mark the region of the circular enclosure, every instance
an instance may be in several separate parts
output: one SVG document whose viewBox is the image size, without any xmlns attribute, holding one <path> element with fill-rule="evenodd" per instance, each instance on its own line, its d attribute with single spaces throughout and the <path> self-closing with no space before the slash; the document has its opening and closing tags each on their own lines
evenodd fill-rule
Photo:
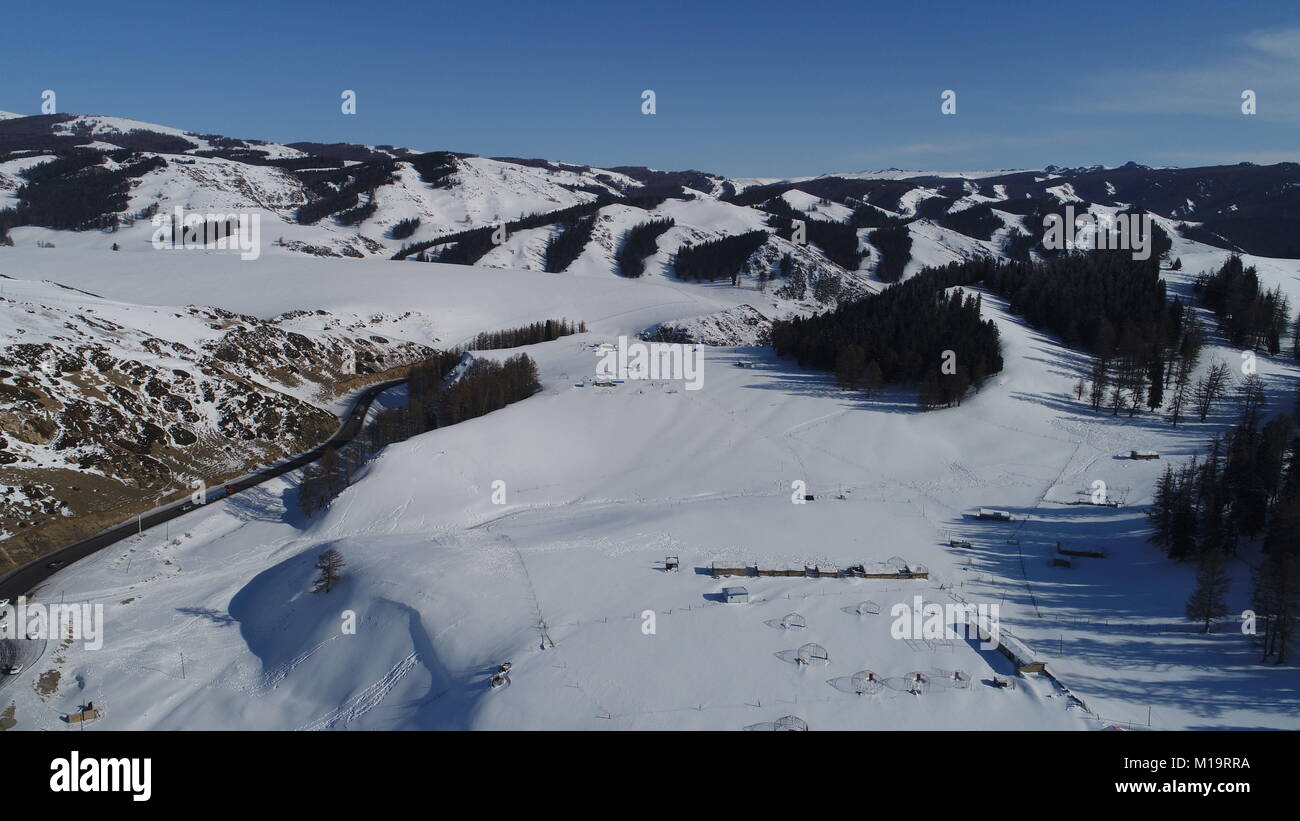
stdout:
<svg viewBox="0 0 1300 821">
<path fill-rule="evenodd" d="M 825 664 L 829 662 L 829 656 L 827 650 L 820 645 L 813 643 L 809 643 L 801 646 L 798 650 L 798 661 L 802 664 L 810 664 L 814 663 Z"/>
<path fill-rule="evenodd" d="M 781 621 L 781 625 L 783 629 L 802 628 L 806 628 L 807 625 L 806 620 L 803 616 L 797 613 L 788 613 Z"/>
<path fill-rule="evenodd" d="M 874 694 L 880 692 L 883 687 L 883 683 L 879 677 L 872 671 L 864 670 L 853 675 L 851 681 L 851 687 L 854 692 L 858 694 Z"/>
<path fill-rule="evenodd" d="M 776 720 L 773 729 L 776 731 L 808 731 L 808 726 L 804 720 L 797 716 L 792 715 L 788 715 Z"/>
</svg>

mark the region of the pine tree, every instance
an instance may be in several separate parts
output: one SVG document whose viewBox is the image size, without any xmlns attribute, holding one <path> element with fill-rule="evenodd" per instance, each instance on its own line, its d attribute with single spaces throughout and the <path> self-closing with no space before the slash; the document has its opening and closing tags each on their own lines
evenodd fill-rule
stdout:
<svg viewBox="0 0 1300 821">
<path fill-rule="evenodd" d="M 1155 486 L 1152 504 L 1146 514 L 1153 531 L 1149 541 L 1167 550 L 1172 539 L 1174 499 L 1176 490 L 1174 470 L 1172 464 L 1166 464 L 1165 469 Z"/>
<path fill-rule="evenodd" d="M 1091 380 L 1090 395 L 1090 405 L 1093 411 L 1099 411 L 1104 403 L 1109 380 L 1109 363 L 1103 358 L 1099 356 L 1093 359 L 1090 375 Z"/>
<path fill-rule="evenodd" d="M 1187 358 L 1181 358 L 1176 365 L 1178 372 L 1174 383 L 1173 394 L 1170 400 L 1167 417 L 1171 424 L 1177 426 L 1183 417 L 1191 397 L 1191 364 Z"/>
<path fill-rule="evenodd" d="M 1202 633 L 1210 633 L 1213 620 L 1221 618 L 1228 613 L 1225 598 L 1230 582 L 1222 552 L 1214 548 L 1202 550 L 1196 575 L 1196 585 L 1186 603 L 1186 616 L 1189 620 L 1202 622 Z"/>
<path fill-rule="evenodd" d="M 879 391 L 883 384 L 883 377 L 881 369 L 878 362 L 874 359 L 867 363 L 862 382 L 864 393 L 868 398 L 874 397 Z"/>
<path fill-rule="evenodd" d="M 866 357 L 864 349 L 857 345 L 848 345 L 840 350 L 836 364 L 836 371 L 837 383 L 842 390 L 849 390 L 859 387 L 862 383 L 865 375 Z"/>
<path fill-rule="evenodd" d="M 1300 559 L 1294 553 L 1268 557 L 1258 566 L 1255 573 L 1253 603 L 1258 618 L 1264 621 L 1263 650 L 1262 661 L 1275 656 L 1275 664 L 1285 664 L 1290 643 L 1294 639 L 1296 627 L 1300 624 Z"/>
<path fill-rule="evenodd" d="M 1149 383 L 1147 404 L 1149 410 L 1154 411 L 1159 409 L 1163 404 L 1163 394 L 1165 371 L 1163 355 L 1157 351 L 1150 362 L 1148 376 Z"/>
<path fill-rule="evenodd" d="M 320 571 L 313 587 L 313 593 L 329 593 L 334 586 L 338 584 L 341 579 L 341 572 L 345 564 L 341 553 L 332 547 L 319 555 L 315 568 Z"/>
</svg>

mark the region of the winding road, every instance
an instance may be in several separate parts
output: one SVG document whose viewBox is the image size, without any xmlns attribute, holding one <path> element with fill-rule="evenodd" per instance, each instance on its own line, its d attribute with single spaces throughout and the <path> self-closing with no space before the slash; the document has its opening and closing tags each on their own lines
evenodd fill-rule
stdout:
<svg viewBox="0 0 1300 821">
<path fill-rule="evenodd" d="M 145 514 L 133 520 L 41 557 L 17 568 L 0 578 L 0 599 L 16 600 L 21 595 L 26 595 L 40 583 L 59 570 L 112 544 L 183 515 L 201 506 L 186 498 Z M 373 384 L 356 396 L 351 409 L 332 437 L 312 450 L 268 466 L 224 485 L 228 490 L 209 491 L 209 502 L 255 486 L 315 461 L 331 449 L 337 450 L 351 442 L 357 434 L 373 401 L 382 393 L 407 381 L 402 379 Z"/>
</svg>

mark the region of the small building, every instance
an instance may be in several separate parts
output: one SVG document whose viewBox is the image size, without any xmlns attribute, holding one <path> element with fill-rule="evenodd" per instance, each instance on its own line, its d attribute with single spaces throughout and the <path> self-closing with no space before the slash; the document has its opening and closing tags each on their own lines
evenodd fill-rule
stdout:
<svg viewBox="0 0 1300 821">
<path fill-rule="evenodd" d="M 740 587 L 731 587 L 723 588 L 722 593 L 724 603 L 748 603 L 748 589 L 742 586 Z"/>
<path fill-rule="evenodd" d="M 982 520 L 1005 521 L 1012 521 L 1012 516 L 1008 511 L 984 508 L 980 508 L 976 517 Z"/>
<path fill-rule="evenodd" d="M 1149 450 L 1130 450 L 1129 459 L 1145 460 L 1160 459 L 1158 452 Z"/>
</svg>

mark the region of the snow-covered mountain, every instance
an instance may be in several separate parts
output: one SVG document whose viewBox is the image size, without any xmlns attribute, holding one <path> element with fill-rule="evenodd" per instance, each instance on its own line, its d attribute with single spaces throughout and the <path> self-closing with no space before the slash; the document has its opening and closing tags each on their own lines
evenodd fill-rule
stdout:
<svg viewBox="0 0 1300 821">
<path fill-rule="evenodd" d="M 193 477 L 214 483 L 282 457 L 310 449 L 335 430 L 339 390 L 427 357 L 432 339 L 413 341 L 386 334 L 420 334 L 422 322 L 411 313 L 361 316 L 301 310 L 265 320 L 215 307 L 171 307 L 124 304 L 56 283 L 16 280 L 0 275 L 0 481 L 0 540 L 6 540 L 9 561 L 89 535 L 86 525 L 105 525 L 127 515 L 132 505 L 184 492 Z"/>
<path fill-rule="evenodd" d="M 1161 277 L 1190 306 L 1196 274 L 1219 267 L 1234 247 L 1276 249 L 1294 215 L 1296 166 L 1155 169 L 1136 167 L 930 174 L 891 171 L 776 180 L 405 151 L 391 146 L 277 145 L 169 130 L 106 117 L 0 121 L 0 198 L 18 208 L 26 171 L 87 145 L 109 153 L 69 174 L 127 175 L 116 230 L 56 228 L 11 219 L 0 257 L 0 369 L 1 470 L 38 489 L 10 503 L 16 519 L 69 518 L 57 490 L 134 478 L 146 456 L 209 472 L 289 451 L 328 426 L 354 361 L 371 374 L 488 331 L 559 317 L 585 321 L 587 332 L 509 351 L 474 351 L 483 360 L 525 352 L 537 362 L 542 390 L 510 407 L 388 446 L 321 512 L 303 513 L 298 472 L 210 504 L 62 569 L 31 595 L 105 606 L 104 646 L 31 646 L 21 676 L 0 677 L 0 720 L 24 730 L 65 728 L 59 717 L 93 699 L 106 729 L 441 729 L 762 729 L 793 713 L 814 729 L 1097 729 L 1118 723 L 1159 728 L 1300 727 L 1293 666 L 1260 665 L 1251 636 L 1195 633 L 1183 616 L 1196 568 L 1171 562 L 1149 542 L 1145 510 L 1164 464 L 1185 462 L 1231 422 L 1226 412 L 1176 426 L 1091 411 L 1073 397 L 1087 358 L 1024 321 L 1001 296 L 979 285 L 983 316 L 1000 331 L 1005 367 L 957 409 L 918 413 L 911 393 L 890 388 L 869 402 L 762 346 L 773 320 L 828 308 L 852 294 L 884 287 L 873 229 L 891 225 L 911 239 L 903 275 L 959 259 L 1039 255 L 1034 219 L 1055 206 L 1149 210 L 1171 244 Z M 893 636 L 891 610 L 912 607 L 923 603 L 997 602 L 1003 631 L 1054 674 L 1017 676 L 1013 662 L 973 641 Z M 154 251 L 149 216 L 178 206 L 200 213 L 256 212 L 272 244 L 256 262 L 217 250 Z M 635 337 L 704 342 L 702 390 L 668 379 L 592 384 L 601 350 Z M 673 268 L 680 248 L 753 231 L 769 231 L 732 280 L 682 279 Z M 390 259 L 404 248 L 500 223 L 521 222 L 469 265 L 416 261 L 447 242 Z M 786 239 L 780 217 L 832 222 L 854 233 L 862 262 L 845 267 L 843 249 Z M 621 276 L 617 258 L 632 227 L 671 217 L 640 277 Z M 1300 299 L 1300 260 L 1248 255 L 1263 285 Z M 591 232 L 562 272 L 544 271 L 548 243 L 583 218 Z M 1271 399 L 1288 396 L 1300 370 L 1285 355 L 1258 357 Z M 348 562 L 338 589 L 311 596 L 316 557 L 332 547 Z M 926 568 L 926 578 L 826 578 L 803 567 Z M 237 450 L 211 465 L 177 444 L 172 427 Z M 1231 561 L 1230 611 L 1250 607 L 1249 555 Z M 1105 547 L 1109 555 L 1063 567 L 1053 562 L 1060 540 Z M 712 565 L 795 570 L 790 576 L 714 578 Z M 1240 357 L 1222 338 L 1210 339 L 1199 367 Z M 1120 506 L 1073 505 L 1101 479 Z M 858 695 L 853 681 L 867 670 L 880 677 L 879 692 Z M 975 518 L 981 506 L 1012 511 L 1011 525 Z M 492 691 L 487 677 L 508 659 L 512 684 Z M 796 663 L 807 642 L 829 651 L 816 665 Z M 747 586 L 748 604 L 723 603 L 723 587 Z M 304 225 L 298 209 L 343 205 Z M 419 218 L 410 236 L 392 237 L 394 226 Z M 79 420 L 98 413 L 106 424 L 86 431 Z M 1162 460 L 1122 458 L 1151 448 Z"/>
<path fill-rule="evenodd" d="M 532 270 L 544 269 L 546 247 L 569 219 L 591 216 L 597 224 L 583 250 L 564 270 L 571 274 L 619 275 L 617 256 L 630 228 L 655 219 L 675 220 L 646 265 L 646 276 L 672 277 L 674 252 L 685 246 L 749 230 L 769 229 L 774 212 L 852 227 L 861 261 L 829 256 L 814 237 L 799 247 L 774 233 L 741 277 L 749 285 L 774 274 L 778 260 L 792 254 L 810 285 L 823 278 L 839 279 L 844 296 L 862 292 L 881 261 L 870 232 L 891 220 L 903 223 L 914 241 L 928 240 L 937 253 L 908 260 L 907 273 L 931 264 L 981 256 L 1034 252 L 1045 210 L 1067 203 L 1100 211 L 1127 209 L 1151 212 L 1166 221 L 1165 229 L 1227 248 L 1281 256 L 1296 250 L 1277 238 L 1288 233 L 1300 193 L 1300 164 L 1157 170 L 1135 165 L 1030 171 L 840 173 L 790 180 L 733 180 L 699 171 L 667 172 L 638 167 L 600 168 L 556 161 L 481 157 L 455 152 L 416 152 L 400 148 L 302 142 L 287 145 L 196 133 L 121 118 L 65 114 L 0 120 L 0 209 L 16 209 L 7 220 L 0 214 L 0 238 L 7 224 L 10 242 L 59 244 L 62 233 L 49 228 L 96 227 L 113 232 L 94 243 L 106 250 L 115 242 L 122 252 L 152 250 L 153 218 L 180 207 L 197 214 L 255 213 L 263 217 L 262 233 L 272 252 L 358 258 L 403 255 L 421 259 L 451 246 L 438 240 L 504 224 L 507 237 L 472 260 L 479 266 Z M 20 201 L 18 189 L 30 184 L 29 200 L 56 195 L 58 185 L 110 171 L 124 174 L 120 188 L 105 187 L 101 203 L 85 202 L 82 225 L 52 225 L 37 203 Z M 34 169 L 77 150 L 107 152 L 101 161 L 28 180 Z"/>
</svg>

